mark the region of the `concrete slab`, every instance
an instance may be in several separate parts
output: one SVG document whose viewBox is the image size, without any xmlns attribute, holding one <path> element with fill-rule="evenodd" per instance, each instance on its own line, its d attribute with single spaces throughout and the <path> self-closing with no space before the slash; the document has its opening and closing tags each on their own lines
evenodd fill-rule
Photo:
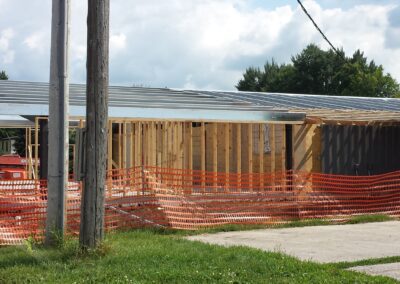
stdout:
<svg viewBox="0 0 400 284">
<path fill-rule="evenodd" d="M 348 270 L 351 270 L 361 272 L 372 275 L 378 275 L 391 277 L 395 279 L 400 280 L 400 263 L 391 263 L 387 264 L 383 264 L 367 266 L 363 266 L 353 267 Z"/>
<path fill-rule="evenodd" d="M 294 256 L 303 260 L 310 260 L 322 263 L 348 261 L 354 261 L 373 258 L 379 258 L 391 256 L 400 256 L 400 221 L 391 221 L 390 222 L 359 224 L 349 225 L 316 226 L 297 228 L 271 229 L 245 231 L 225 232 L 221 233 L 200 235 L 188 237 L 191 240 L 196 240 L 209 243 L 229 246 L 238 245 L 242 245 L 256 248 L 268 251 L 279 251 Z"/>
</svg>

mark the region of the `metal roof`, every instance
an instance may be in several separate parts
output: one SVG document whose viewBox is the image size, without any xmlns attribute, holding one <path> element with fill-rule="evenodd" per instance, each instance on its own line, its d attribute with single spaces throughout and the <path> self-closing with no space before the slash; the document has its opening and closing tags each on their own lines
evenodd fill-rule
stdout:
<svg viewBox="0 0 400 284">
<path fill-rule="evenodd" d="M 153 108 L 165 108 L 178 109 L 182 108 L 191 109 L 223 109 L 250 110 L 271 110 L 270 107 L 256 105 L 250 102 L 243 102 L 225 97 L 216 96 L 206 92 L 177 90 L 162 88 L 121 87 L 117 86 L 109 86 L 109 107 L 130 107 Z M 13 103 L 48 104 L 49 83 L 12 81 L 0 81 L 0 103 Z M 79 84 L 70 84 L 70 105 L 84 106 L 86 98 L 86 89 L 85 85 Z"/>
<path fill-rule="evenodd" d="M 400 99 L 392 98 L 360 97 L 315 95 L 274 93 L 246 92 L 238 92 L 216 91 L 207 92 L 201 91 L 202 94 L 206 93 L 220 97 L 232 99 L 243 102 L 250 103 L 254 105 L 265 106 L 272 108 L 282 108 L 287 110 L 291 113 L 298 112 L 306 113 L 306 122 L 321 124 L 323 123 L 330 124 L 370 125 L 374 124 L 387 125 L 400 123 Z"/>
<path fill-rule="evenodd" d="M 305 117 L 304 113 L 293 114 L 282 108 L 263 106 L 215 95 L 194 91 L 175 90 L 164 88 L 149 88 L 129 87 L 109 86 L 109 118 L 129 118 L 185 120 L 206 121 L 240 121 L 244 122 L 267 121 L 273 121 L 293 123 L 302 123 Z M 49 83 L 45 83 L 14 81 L 0 81 L 0 115 L 43 116 L 48 116 Z M 86 86 L 81 84 L 70 84 L 70 116 L 75 117 L 84 117 L 86 112 Z"/>
<path fill-rule="evenodd" d="M 387 98 L 353 97 L 310 95 L 296 94 L 220 91 L 183 90 L 164 88 L 152 88 L 109 86 L 109 117 L 176 119 L 242 121 L 298 121 L 302 119 L 300 113 L 305 113 L 309 117 L 318 117 L 327 119 L 344 118 L 358 120 L 358 113 L 362 113 L 365 120 L 400 120 L 400 99 Z M 13 81 L 0 81 L 0 114 L 23 115 L 48 115 L 48 83 Z M 86 89 L 84 84 L 70 84 L 70 112 L 72 116 L 85 116 L 85 107 Z"/>
<path fill-rule="evenodd" d="M 297 109 L 320 109 L 343 110 L 359 110 L 382 111 L 395 111 L 400 112 L 400 99 L 392 98 L 362 97 L 340 96 L 315 95 L 297 94 L 275 93 L 246 92 L 236 91 L 238 92 L 216 91 L 198 91 L 201 93 L 227 98 L 243 102 L 250 103 L 254 105 L 267 106 L 273 108 L 281 108 L 290 110 Z"/>
</svg>

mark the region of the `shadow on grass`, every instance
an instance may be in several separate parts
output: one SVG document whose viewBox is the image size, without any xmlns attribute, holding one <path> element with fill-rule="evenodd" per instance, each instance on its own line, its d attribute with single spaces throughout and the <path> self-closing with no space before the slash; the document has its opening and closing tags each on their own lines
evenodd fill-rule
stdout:
<svg viewBox="0 0 400 284">
<path fill-rule="evenodd" d="M 98 259 L 110 253 L 112 249 L 110 242 L 106 240 L 97 248 L 84 250 L 80 248 L 78 240 L 74 239 L 67 239 L 67 240 L 53 247 L 46 247 L 43 243 L 37 242 L 25 241 L 24 245 L 0 248 L 0 267 L 4 268 L 22 265 L 23 266 L 40 266 L 40 265 L 55 261 L 59 263 L 69 263 L 75 261 L 94 259 L 92 260 Z"/>
</svg>

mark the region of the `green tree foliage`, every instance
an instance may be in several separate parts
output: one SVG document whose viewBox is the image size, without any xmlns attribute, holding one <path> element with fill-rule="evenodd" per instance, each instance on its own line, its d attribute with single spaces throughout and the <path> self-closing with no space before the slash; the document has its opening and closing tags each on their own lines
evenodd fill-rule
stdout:
<svg viewBox="0 0 400 284">
<path fill-rule="evenodd" d="M 2 71 L 0 71 L 0 80 L 8 80 L 8 76 L 4 70 Z"/>
<path fill-rule="evenodd" d="M 24 156 L 26 155 L 25 150 L 25 129 L 16 129 L 8 128 L 6 129 L 0 129 L 0 139 L 4 139 L 11 138 L 15 139 L 15 147 L 18 155 Z M 0 152 L 0 155 L 5 154 Z"/>
<path fill-rule="evenodd" d="M 352 57 L 346 57 L 344 51 L 340 50 L 338 54 L 332 50 L 324 51 L 312 43 L 304 49 L 301 53 L 291 57 L 291 64 L 278 64 L 273 60 L 265 64 L 263 69 L 252 67 L 248 68 L 243 75 L 243 77 L 236 86 L 238 90 L 245 91 L 275 92 L 296 93 L 353 96 L 386 97 L 400 97 L 400 87 L 396 80 L 389 74 L 384 72 L 382 65 L 377 66 L 373 60 L 369 62 L 362 52 L 358 50 L 354 53 Z"/>
</svg>

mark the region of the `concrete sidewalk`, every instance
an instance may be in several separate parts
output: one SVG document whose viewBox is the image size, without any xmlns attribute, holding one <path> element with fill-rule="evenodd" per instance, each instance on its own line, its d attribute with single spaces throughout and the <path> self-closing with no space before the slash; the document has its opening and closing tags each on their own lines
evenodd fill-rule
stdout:
<svg viewBox="0 0 400 284">
<path fill-rule="evenodd" d="M 310 260 L 322 263 L 348 261 L 354 261 L 373 258 L 379 258 L 391 256 L 400 256 L 400 221 L 392 221 L 388 222 L 348 225 L 314 226 L 298 228 L 272 229 L 245 231 L 226 232 L 213 234 L 209 234 L 187 237 L 191 240 L 196 240 L 209 243 L 229 246 L 236 245 L 242 245 L 256 248 L 268 251 L 279 251 L 293 256 L 303 260 Z"/>
<path fill-rule="evenodd" d="M 400 263 L 391 263 L 387 264 L 383 264 L 367 266 L 363 266 L 353 267 L 348 270 L 351 270 L 361 272 L 372 275 L 382 275 L 394 278 L 395 279 L 400 280 Z"/>
</svg>

